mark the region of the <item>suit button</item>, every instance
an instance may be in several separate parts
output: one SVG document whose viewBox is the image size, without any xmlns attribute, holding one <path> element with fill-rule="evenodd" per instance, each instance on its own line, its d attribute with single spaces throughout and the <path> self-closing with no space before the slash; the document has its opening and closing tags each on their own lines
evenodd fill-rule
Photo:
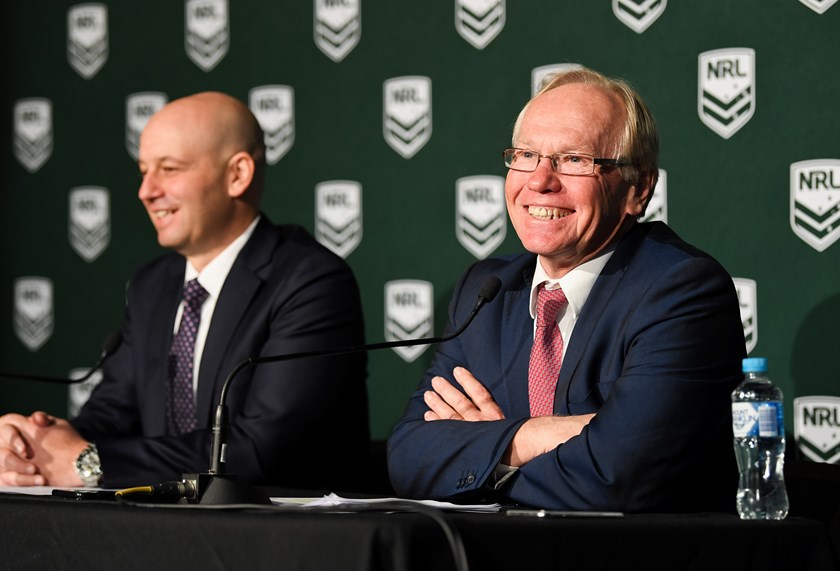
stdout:
<svg viewBox="0 0 840 571">
<path fill-rule="evenodd" d="M 475 476 L 471 474 L 466 479 L 466 483 L 468 484 L 472 484 L 475 480 Z"/>
</svg>

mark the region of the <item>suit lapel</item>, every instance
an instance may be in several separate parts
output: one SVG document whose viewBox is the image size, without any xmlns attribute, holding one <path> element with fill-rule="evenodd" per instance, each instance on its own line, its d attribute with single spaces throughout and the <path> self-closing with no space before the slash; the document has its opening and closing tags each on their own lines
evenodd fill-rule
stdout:
<svg viewBox="0 0 840 571">
<path fill-rule="evenodd" d="M 501 348 L 501 378 L 509 381 L 502 384 L 508 392 L 508 400 L 511 404 L 511 410 L 506 413 L 510 416 L 528 415 L 530 410 L 528 391 L 528 372 L 530 353 L 533 342 L 533 322 L 529 315 L 530 287 L 536 262 L 534 256 L 527 256 L 528 262 L 519 274 L 522 278 L 517 277 L 512 288 L 504 291 L 504 303 L 499 343 Z"/>
<path fill-rule="evenodd" d="M 172 342 L 175 317 L 181 301 L 186 264 L 181 256 L 173 258 L 166 281 L 160 285 L 159 296 L 148 306 L 149 316 L 147 323 L 151 324 L 146 331 L 146 343 L 149 349 L 145 365 L 147 373 L 145 381 L 148 385 L 146 401 L 151 405 L 146 409 L 153 412 L 149 416 L 155 426 L 149 427 L 152 434 L 166 434 L 166 416 L 169 392 L 169 354 Z"/>
<path fill-rule="evenodd" d="M 263 284 L 263 279 L 258 272 L 269 263 L 278 238 L 273 231 L 273 227 L 264 214 L 255 230 L 235 261 L 224 283 L 214 310 L 204 347 L 200 365 L 197 395 L 197 428 L 208 428 L 214 413 L 213 406 L 226 378 L 238 362 L 233 362 L 229 349 L 236 341 L 235 332 L 247 309 Z M 243 360 L 256 355 L 245 355 Z"/>
<path fill-rule="evenodd" d="M 645 234 L 637 224 L 618 246 L 594 284 L 575 326 L 571 340 L 565 351 L 555 396 L 555 414 L 569 414 L 570 390 L 576 370 L 582 357 L 586 352 L 593 333 L 598 325 L 606 307 L 611 303 L 617 303 L 615 293 L 628 265 L 638 249 L 638 244 Z M 594 383 L 597 379 L 583 379 L 579 382 Z"/>
</svg>

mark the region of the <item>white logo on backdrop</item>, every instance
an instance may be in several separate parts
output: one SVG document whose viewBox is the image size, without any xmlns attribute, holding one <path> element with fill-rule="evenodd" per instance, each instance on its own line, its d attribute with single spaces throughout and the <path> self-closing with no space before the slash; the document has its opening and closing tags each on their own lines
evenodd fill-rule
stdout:
<svg viewBox="0 0 840 571">
<path fill-rule="evenodd" d="M 429 141 L 432 130 L 431 78 L 421 76 L 404 76 L 389 79 L 384 82 L 383 111 L 383 129 L 386 142 L 405 159 L 409 159 Z"/>
<path fill-rule="evenodd" d="M 68 387 L 68 418 L 71 419 L 77 416 L 86 402 L 87 402 L 93 390 L 101 381 L 103 377 L 102 370 L 97 370 L 87 380 L 73 384 Z M 77 379 L 81 378 L 88 373 L 89 369 L 83 368 L 71 369 L 69 373 L 69 379 Z"/>
<path fill-rule="evenodd" d="M 532 69 L 531 76 L 531 92 L 532 96 L 536 95 L 552 75 L 578 69 L 582 69 L 583 65 L 575 63 L 559 63 L 557 64 L 551 64 L 542 66 Z"/>
<path fill-rule="evenodd" d="M 840 238 L 840 159 L 819 159 L 802 161 L 791 164 L 790 169 L 790 224 L 794 233 L 817 251 L 822 252 Z"/>
<path fill-rule="evenodd" d="M 658 179 L 650 200 L 644 214 L 640 219 L 641 222 L 661 221 L 667 224 L 668 220 L 667 193 L 667 173 L 664 169 L 659 169 L 658 174 Z"/>
<path fill-rule="evenodd" d="M 129 154 L 135 161 L 139 159 L 139 140 L 142 132 L 151 116 L 163 107 L 168 101 L 168 97 L 165 93 L 157 92 L 142 92 L 129 95 L 126 99 L 126 146 Z"/>
<path fill-rule="evenodd" d="M 474 47 L 480 50 L 487 46 L 500 32 L 504 28 L 506 12 L 505 0 L 455 0 L 455 27 L 459 35 Z"/>
<path fill-rule="evenodd" d="M 16 279 L 14 286 L 15 307 L 14 314 L 14 331 L 21 342 L 31 351 L 37 351 L 49 338 L 53 331 L 53 286 L 52 281 L 45 277 L 29 276 Z"/>
<path fill-rule="evenodd" d="M 665 9 L 667 4 L 667 0 L 613 0 L 612 5 L 613 11 L 616 17 L 623 23 L 634 31 L 639 34 L 643 33 L 647 28 L 661 16 Z"/>
<path fill-rule="evenodd" d="M 744 278 L 733 278 L 739 304 L 740 315 L 745 338 L 746 350 L 748 354 L 754 350 L 757 344 L 758 338 L 757 311 L 757 285 L 755 280 Z"/>
<path fill-rule="evenodd" d="M 456 236 L 462 246 L 479 259 L 485 258 L 502 243 L 506 235 L 506 213 L 504 191 L 504 178 L 497 176 L 486 175 L 459 178 L 456 182 Z"/>
<path fill-rule="evenodd" d="M 29 172 L 36 172 L 45 163 L 52 153 L 53 145 L 52 116 L 52 104 L 50 100 L 42 98 L 30 98 L 17 101 L 14 106 L 14 124 L 13 147 L 15 157 Z"/>
<path fill-rule="evenodd" d="M 360 182 L 337 180 L 318 183 L 315 188 L 316 200 L 316 219 L 315 223 L 316 239 L 322 244 L 340 256 L 345 258 L 361 243 L 362 233 L 362 187 Z"/>
<path fill-rule="evenodd" d="M 755 51 L 749 48 L 727 48 L 699 53 L 698 76 L 698 113 L 702 122 L 716 133 L 725 139 L 729 138 L 746 124 L 754 114 L 756 104 L 755 85 Z"/>
<path fill-rule="evenodd" d="M 92 3 L 75 5 L 67 11 L 67 55 L 69 64 L 85 79 L 91 79 L 103 66 L 107 62 L 109 49 L 107 7 L 103 4 Z"/>
<path fill-rule="evenodd" d="M 71 246 L 80 256 L 88 262 L 94 261 L 104 250 L 108 246 L 110 239 L 110 220 L 109 193 L 106 188 L 98 187 L 79 187 L 71 190 L 69 197 L 69 238 Z"/>
<path fill-rule="evenodd" d="M 385 338 L 389 341 L 399 341 L 417 339 L 431 336 L 433 329 L 433 286 L 430 282 L 418 280 L 396 280 L 385 283 Z M 427 344 L 405 347 L 397 347 L 392 349 L 406 362 L 412 362 L 427 349 Z"/>
<path fill-rule="evenodd" d="M 314 0 L 314 39 L 317 47 L 326 55 L 335 62 L 340 62 L 358 44 L 361 34 L 361 0 Z"/>
<path fill-rule="evenodd" d="M 794 433 L 798 448 L 803 455 L 815 462 L 836 463 L 840 460 L 840 397 L 832 396 L 803 396 L 794 399 Z"/>
<path fill-rule="evenodd" d="M 827 10 L 836 3 L 837 0 L 800 0 L 800 2 L 814 11 L 819 14 L 823 14 Z"/>
<path fill-rule="evenodd" d="M 227 53 L 229 47 L 230 33 L 227 0 L 186 0 L 185 9 L 185 47 L 188 57 L 199 67 L 206 72 L 212 70 Z"/>
<path fill-rule="evenodd" d="M 266 85 L 251 89 L 249 93 L 249 107 L 258 120 L 265 134 L 266 156 L 269 166 L 277 163 L 288 151 L 294 143 L 295 133 L 294 92 L 292 87 L 284 85 Z"/>
</svg>

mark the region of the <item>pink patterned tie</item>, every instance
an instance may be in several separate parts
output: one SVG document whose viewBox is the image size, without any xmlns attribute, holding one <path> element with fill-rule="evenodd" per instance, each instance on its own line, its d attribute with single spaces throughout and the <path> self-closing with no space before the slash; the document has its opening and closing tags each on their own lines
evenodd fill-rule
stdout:
<svg viewBox="0 0 840 571">
<path fill-rule="evenodd" d="M 557 323 L 557 314 L 568 301 L 562 289 L 546 290 L 544 283 L 538 287 L 538 296 L 535 335 L 529 365 L 529 392 L 530 412 L 532 417 L 548 415 L 553 413 L 555 392 L 561 366 L 563 351 L 563 341 Z"/>
<path fill-rule="evenodd" d="M 209 295 L 196 278 L 186 284 L 183 294 L 184 306 L 178 331 L 174 337 L 169 357 L 170 396 L 169 405 L 169 433 L 180 434 L 194 430 L 196 426 L 196 416 L 193 386 L 193 374 L 194 350 L 197 330 L 200 322 L 201 306 Z"/>
</svg>

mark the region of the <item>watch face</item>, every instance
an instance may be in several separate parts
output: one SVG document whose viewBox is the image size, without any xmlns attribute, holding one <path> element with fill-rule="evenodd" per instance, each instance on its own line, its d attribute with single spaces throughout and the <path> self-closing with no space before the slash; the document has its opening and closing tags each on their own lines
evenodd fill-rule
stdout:
<svg viewBox="0 0 840 571">
<path fill-rule="evenodd" d="M 75 465 L 78 476 L 82 479 L 85 484 L 89 486 L 93 486 L 97 485 L 102 475 L 101 466 L 98 451 L 92 443 L 80 454 L 76 461 Z"/>
</svg>

